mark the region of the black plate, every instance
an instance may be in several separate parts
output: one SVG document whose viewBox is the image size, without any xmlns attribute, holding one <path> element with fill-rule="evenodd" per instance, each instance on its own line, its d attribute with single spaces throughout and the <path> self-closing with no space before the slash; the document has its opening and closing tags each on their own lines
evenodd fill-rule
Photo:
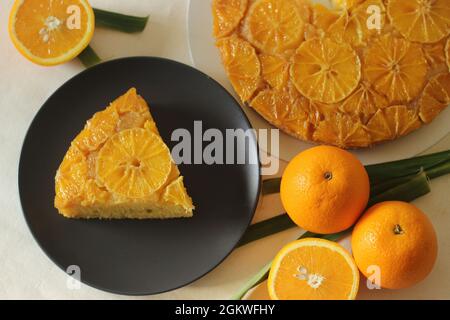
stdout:
<svg viewBox="0 0 450 320">
<path fill-rule="evenodd" d="M 47 100 L 33 120 L 25 139 L 20 160 L 19 175 L 19 187 L 21 203 L 26 220 L 33 235 L 46 254 L 63 270 L 74 264 L 81 268 L 81 281 L 96 288 L 116 293 L 132 295 L 143 295 L 159 293 L 183 286 L 201 277 L 218 265 L 233 249 L 245 231 L 254 214 L 260 189 L 260 164 L 226 165 L 182 164 L 178 167 L 185 178 L 185 183 L 196 207 L 193 218 L 169 220 L 122 220 L 110 221 L 65 219 L 53 207 L 55 173 L 71 141 L 84 126 L 85 121 L 131 87 L 136 87 L 138 91 L 149 103 L 153 115 L 164 140 L 171 149 L 178 142 L 171 142 L 171 134 L 174 129 L 185 128 L 193 134 L 194 120 L 203 121 L 203 129 L 216 128 L 223 132 L 233 128 L 251 129 L 250 124 L 236 101 L 216 82 L 202 73 L 188 66 L 167 59 L 144 57 L 133 57 L 106 62 L 82 72 L 64 84 Z M 248 141 L 246 151 L 248 156 L 258 160 L 258 149 L 256 140 L 253 135 Z"/>
</svg>

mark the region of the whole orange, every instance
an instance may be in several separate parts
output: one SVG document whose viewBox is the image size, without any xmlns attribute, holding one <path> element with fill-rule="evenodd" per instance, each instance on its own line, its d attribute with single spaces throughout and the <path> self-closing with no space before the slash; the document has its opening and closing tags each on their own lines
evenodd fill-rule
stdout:
<svg viewBox="0 0 450 320">
<path fill-rule="evenodd" d="M 367 277 L 374 272 L 373 266 L 379 267 L 380 283 L 381 287 L 392 289 L 406 288 L 417 283 L 422 280 L 432 271 L 437 255 L 437 238 L 433 227 L 427 216 L 418 208 L 408 203 L 397 201 L 388 201 L 374 205 L 363 215 L 354 228 L 352 235 L 352 251 L 359 270 Z"/>
<path fill-rule="evenodd" d="M 299 226 L 309 231 L 322 234 L 336 233 L 352 226 L 366 207 L 369 198 L 370 188 L 369 180 L 366 170 L 358 159 L 350 153 L 337 147 L 325 146 L 319 146 L 307 150 L 299 154 L 289 163 L 282 176 L 280 191 L 281 198 L 284 208 L 292 220 Z"/>
</svg>

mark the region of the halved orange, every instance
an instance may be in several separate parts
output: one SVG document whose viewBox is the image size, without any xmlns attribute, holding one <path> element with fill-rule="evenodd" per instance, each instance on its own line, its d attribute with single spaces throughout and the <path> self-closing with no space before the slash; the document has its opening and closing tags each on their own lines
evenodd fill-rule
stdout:
<svg viewBox="0 0 450 320">
<path fill-rule="evenodd" d="M 359 272 L 354 261 L 348 252 L 341 246 L 337 243 L 321 239 L 308 238 L 292 242 L 282 248 L 273 261 L 268 280 L 268 289 L 271 299 L 276 300 L 354 300 L 357 294 L 359 283 Z"/>
<path fill-rule="evenodd" d="M 366 78 L 379 93 L 385 94 L 388 98 L 391 104 L 408 102 L 417 97 L 422 89 L 425 82 L 428 69 L 427 62 L 420 45 L 401 38 L 396 38 L 388 34 L 375 41 L 367 50 L 364 57 L 363 70 Z"/>
<path fill-rule="evenodd" d="M 229 35 L 238 25 L 243 17 L 247 7 L 248 0 L 214 0 L 212 6 L 212 10 L 214 22 L 213 27 L 214 36 L 217 38 L 223 37 Z"/>
<path fill-rule="evenodd" d="M 244 24 L 246 33 L 249 41 L 259 49 L 267 53 L 281 53 L 288 49 L 293 49 L 297 47 L 304 38 L 304 28 L 305 24 L 303 20 L 299 7 L 293 1 L 287 0 L 256 0 L 250 7 Z"/>
<path fill-rule="evenodd" d="M 450 2 L 447 0 L 389 0 L 387 6 L 388 14 L 393 25 L 403 36 L 409 40 L 424 43 L 432 43 L 440 40 L 447 36 L 450 32 Z"/>
<path fill-rule="evenodd" d="M 360 80 L 361 74 L 361 69 L 360 60 L 357 54 L 349 45 L 342 43 L 338 43 L 327 38 L 322 39 L 317 38 L 303 42 L 297 50 L 293 58 L 293 64 L 290 70 L 290 76 L 297 89 L 305 96 L 312 100 L 327 103 L 333 103 L 338 102 L 349 96 L 352 91 L 356 88 Z"/>
<path fill-rule="evenodd" d="M 84 50 L 88 45 L 93 35 L 95 27 L 95 19 L 93 11 L 87 0 L 57 0 L 59 1 L 47 0 L 38 1 L 32 0 L 16 0 L 12 8 L 9 19 L 9 34 L 17 50 L 28 59 L 33 62 L 38 64 L 47 66 L 60 64 L 68 61 L 74 58 Z"/>
<path fill-rule="evenodd" d="M 235 35 L 218 40 L 216 44 L 220 51 L 223 64 L 226 70 L 228 76 L 235 90 L 243 102 L 248 101 L 253 95 L 260 83 L 261 65 L 255 50 L 248 42 Z"/>
</svg>

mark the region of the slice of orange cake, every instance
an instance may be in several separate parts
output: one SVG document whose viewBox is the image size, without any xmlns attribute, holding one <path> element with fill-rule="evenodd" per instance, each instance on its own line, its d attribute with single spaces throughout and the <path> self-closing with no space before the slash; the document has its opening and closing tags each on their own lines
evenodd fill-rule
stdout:
<svg viewBox="0 0 450 320">
<path fill-rule="evenodd" d="M 73 218 L 101 218 L 112 219 L 133 218 L 137 219 L 191 217 L 194 207 L 184 186 L 183 179 L 171 156 L 170 151 L 160 136 L 145 100 L 133 88 L 109 105 L 105 110 L 98 112 L 88 121 L 84 128 L 72 142 L 56 174 L 55 181 L 55 206 L 63 216 Z"/>
</svg>

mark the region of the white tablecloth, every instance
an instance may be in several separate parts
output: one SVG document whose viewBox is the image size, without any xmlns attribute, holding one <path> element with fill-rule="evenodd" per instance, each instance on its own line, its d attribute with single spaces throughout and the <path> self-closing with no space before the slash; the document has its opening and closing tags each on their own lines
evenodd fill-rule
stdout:
<svg viewBox="0 0 450 320">
<path fill-rule="evenodd" d="M 14 299 L 19 298 L 34 299 L 38 298 L 59 299 L 107 299 L 130 298 L 103 292 L 84 285 L 78 290 L 69 290 L 66 285 L 67 276 L 47 258 L 32 237 L 23 218 L 19 200 L 17 181 L 18 162 L 23 139 L 32 119 L 42 104 L 60 85 L 84 68 L 77 60 L 59 67 L 45 68 L 32 64 L 19 55 L 9 40 L 7 29 L 8 13 L 14 0 L 3 0 L 0 12 L 0 106 L 1 113 L 0 136 L 1 155 L 0 160 L 0 298 Z M 92 45 L 103 59 L 137 55 L 148 55 L 165 57 L 190 64 L 188 44 L 187 21 L 188 0 L 127 0 L 90 0 L 93 6 L 125 13 L 141 15 L 150 13 L 150 23 L 142 34 L 131 35 L 100 29 L 96 30 Z M 282 245 L 298 236 L 300 230 L 292 229 L 277 235 L 269 237 L 236 250 L 218 267 L 203 278 L 184 288 L 158 295 L 131 299 L 228 299 L 250 277 L 272 258 Z M 433 272 L 425 281 L 410 289 L 395 291 L 382 290 L 372 291 L 362 290 L 359 298 L 424 299 L 450 299 L 450 293 L 450 209 L 449 204 L 450 176 L 432 181 L 432 193 L 416 201 L 415 204 L 425 211 L 432 220 L 437 231 L 439 240 L 439 256 Z M 273 195 L 262 200 L 256 214 L 256 220 L 283 212 L 278 195 Z M 432 151 L 450 149 L 450 136 L 435 145 Z"/>
</svg>

